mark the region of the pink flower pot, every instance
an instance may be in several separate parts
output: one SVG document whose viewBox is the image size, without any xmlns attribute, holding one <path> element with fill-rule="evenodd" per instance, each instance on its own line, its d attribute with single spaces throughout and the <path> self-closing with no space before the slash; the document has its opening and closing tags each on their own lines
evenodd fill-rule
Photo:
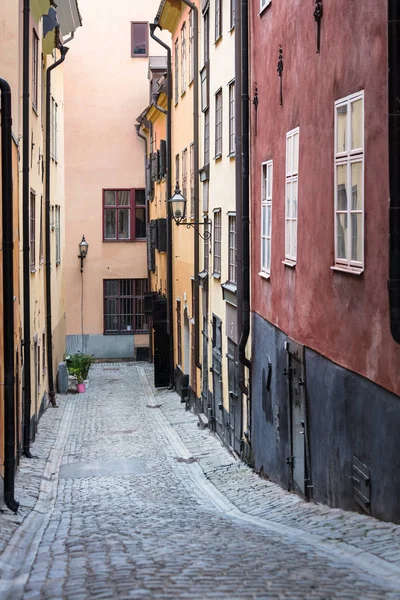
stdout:
<svg viewBox="0 0 400 600">
<path fill-rule="evenodd" d="M 78 383 L 77 385 L 77 389 L 78 393 L 84 393 L 85 391 L 85 384 L 83 383 Z"/>
</svg>

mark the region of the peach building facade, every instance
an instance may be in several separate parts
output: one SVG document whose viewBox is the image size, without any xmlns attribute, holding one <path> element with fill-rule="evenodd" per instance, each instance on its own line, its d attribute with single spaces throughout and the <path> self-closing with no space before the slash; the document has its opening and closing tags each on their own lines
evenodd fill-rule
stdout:
<svg viewBox="0 0 400 600">
<path fill-rule="evenodd" d="M 156 9 L 157 2 L 137 3 L 121 3 L 110 19 L 110 8 L 108 0 L 83 0 L 81 4 L 86 16 L 84 36 L 76 36 L 74 44 L 77 51 L 66 66 L 66 120 L 68 128 L 66 139 L 68 158 L 66 166 L 67 213 L 66 218 L 66 245 L 68 249 L 66 277 L 67 333 L 67 352 L 79 351 L 92 354 L 97 358 L 146 358 L 149 346 L 148 321 L 144 311 L 144 294 L 148 288 L 146 236 L 147 215 L 143 161 L 143 141 L 136 134 L 136 119 L 148 102 L 148 55 L 161 53 L 159 47 L 149 36 L 148 23 Z M 78 245 L 84 235 L 89 245 L 88 255 L 83 262 L 83 273 L 78 255 Z"/>
</svg>

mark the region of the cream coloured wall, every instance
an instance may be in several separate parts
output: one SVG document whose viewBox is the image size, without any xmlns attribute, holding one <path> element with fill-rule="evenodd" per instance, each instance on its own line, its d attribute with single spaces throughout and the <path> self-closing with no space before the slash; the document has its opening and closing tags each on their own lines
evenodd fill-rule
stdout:
<svg viewBox="0 0 400 600">
<path fill-rule="evenodd" d="M 131 58 L 131 21 L 152 21 L 158 7 L 158 0 L 151 0 L 146 3 L 120 3 L 117 10 L 111 10 L 108 0 L 81 0 L 80 8 L 85 17 L 83 35 L 79 30 L 70 45 L 72 50 L 67 57 L 65 85 L 66 129 L 66 191 L 67 203 L 66 226 L 66 281 L 67 335 L 79 336 L 81 332 L 81 282 L 78 244 L 84 234 L 89 245 L 89 252 L 84 264 L 83 283 L 83 323 L 84 335 L 103 335 L 103 279 L 147 278 L 146 242 L 103 242 L 102 189 L 131 188 L 144 188 L 144 142 L 136 136 L 135 119 L 149 102 L 149 89 L 147 76 L 148 58 Z M 149 43 L 150 55 L 162 55 L 161 47 L 150 38 Z"/>
</svg>

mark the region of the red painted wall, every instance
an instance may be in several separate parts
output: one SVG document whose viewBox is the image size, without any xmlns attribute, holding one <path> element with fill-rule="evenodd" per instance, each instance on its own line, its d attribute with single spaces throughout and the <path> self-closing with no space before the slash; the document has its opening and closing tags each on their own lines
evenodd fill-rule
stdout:
<svg viewBox="0 0 400 600">
<path fill-rule="evenodd" d="M 252 233 L 252 309 L 293 338 L 339 364 L 368 378 L 400 395 L 400 348 L 390 336 L 387 286 L 388 270 L 388 203 L 389 199 L 387 113 L 387 0 L 367 0 L 352 2 L 345 0 L 325 1 L 321 32 L 321 53 L 316 53 L 316 24 L 313 17 L 315 0 L 273 0 L 270 6 L 259 16 L 259 0 L 250 0 L 250 27 L 252 95 L 256 81 L 259 94 L 258 117 L 258 136 L 255 135 L 255 108 L 251 108 Z M 334 101 L 364 89 L 365 158 L 365 271 L 361 276 L 331 271 L 334 262 Z M 286 132 L 300 126 L 297 265 L 294 270 L 282 264 L 285 254 L 285 170 Z M 272 241 L 271 277 L 269 281 L 260 277 L 261 163 L 273 158 Z M 283 106 L 279 105 L 278 50 L 281 43 L 283 48 Z"/>
</svg>

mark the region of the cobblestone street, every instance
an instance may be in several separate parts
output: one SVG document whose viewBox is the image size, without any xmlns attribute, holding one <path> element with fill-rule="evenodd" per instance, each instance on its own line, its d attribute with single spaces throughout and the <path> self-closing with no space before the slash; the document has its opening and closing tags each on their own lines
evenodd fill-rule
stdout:
<svg viewBox="0 0 400 600">
<path fill-rule="evenodd" d="M 91 369 L 90 386 L 84 395 L 58 396 L 59 409 L 48 409 L 40 422 L 37 440 L 31 447 L 36 459 L 23 459 L 18 473 L 16 497 L 22 503 L 18 515 L 0 513 L 0 599 L 4 600 L 133 598 L 182 599 L 352 598 L 400 599 L 400 527 L 360 515 L 310 504 L 255 475 L 250 468 L 234 458 L 209 431 L 197 428 L 197 417 L 186 411 L 174 392 L 152 389 L 152 367 L 146 363 L 128 364 L 97 364 Z"/>
</svg>

